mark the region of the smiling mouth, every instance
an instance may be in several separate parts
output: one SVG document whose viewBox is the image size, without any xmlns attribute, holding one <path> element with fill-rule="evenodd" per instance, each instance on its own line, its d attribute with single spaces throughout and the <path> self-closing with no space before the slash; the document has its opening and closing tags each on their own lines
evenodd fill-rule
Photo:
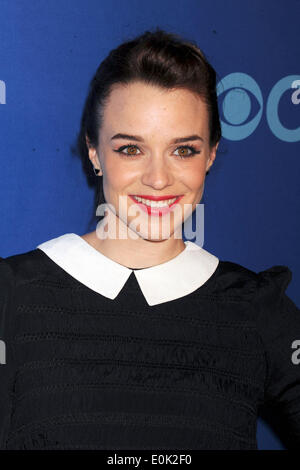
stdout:
<svg viewBox="0 0 300 470">
<path fill-rule="evenodd" d="M 154 208 L 162 208 L 169 207 L 178 202 L 181 197 L 183 196 L 174 196 L 176 197 L 165 199 L 167 198 L 161 198 L 161 200 L 154 200 L 137 196 L 131 195 L 129 196 L 136 202 L 144 204 L 147 206 Z"/>
</svg>

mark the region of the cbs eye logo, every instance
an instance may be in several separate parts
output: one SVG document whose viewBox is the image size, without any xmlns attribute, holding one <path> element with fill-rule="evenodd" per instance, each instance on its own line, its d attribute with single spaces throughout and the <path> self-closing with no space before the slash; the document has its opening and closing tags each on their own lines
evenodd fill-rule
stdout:
<svg viewBox="0 0 300 470">
<path fill-rule="evenodd" d="M 245 139 L 252 134 L 259 124 L 263 114 L 263 97 L 259 86 L 255 80 L 247 74 L 236 72 L 226 76 L 217 84 L 217 95 L 220 96 L 226 92 L 220 107 L 222 112 L 221 119 L 222 135 L 229 140 L 236 141 Z M 287 90 L 291 91 L 292 95 L 289 99 L 293 105 L 300 103 L 300 75 L 289 75 L 279 80 L 273 87 L 270 92 L 266 102 L 266 118 L 270 129 L 277 138 L 286 142 L 295 142 L 300 141 L 300 126 L 292 129 L 285 127 L 281 121 L 278 112 L 280 100 Z M 254 116 L 251 116 L 253 108 L 258 108 Z"/>
</svg>

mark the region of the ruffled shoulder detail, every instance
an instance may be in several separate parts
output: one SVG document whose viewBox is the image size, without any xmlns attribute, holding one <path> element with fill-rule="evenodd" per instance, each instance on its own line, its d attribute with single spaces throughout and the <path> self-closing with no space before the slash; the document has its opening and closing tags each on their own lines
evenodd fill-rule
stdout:
<svg viewBox="0 0 300 470">
<path fill-rule="evenodd" d="M 1 281 L 1 274 L 3 278 L 4 272 L 10 273 L 10 277 L 14 279 L 15 286 L 17 287 L 21 283 L 30 281 L 45 275 L 45 271 L 47 271 L 47 265 L 45 262 L 45 258 L 48 258 L 39 250 L 35 249 L 26 252 L 12 255 L 5 258 L 0 258 L 0 283 Z"/>
<path fill-rule="evenodd" d="M 287 266 L 279 265 L 275 265 L 265 270 L 258 272 L 254 271 L 236 263 L 225 261 L 221 261 L 218 268 L 218 276 L 215 283 L 211 286 L 212 294 L 235 297 L 251 302 L 257 299 L 259 302 L 266 299 L 268 300 L 276 297 L 277 300 L 284 292 L 292 279 L 292 272 Z"/>
<path fill-rule="evenodd" d="M 281 265 L 276 265 L 264 270 L 257 273 L 257 280 L 258 284 L 257 286 L 260 292 L 263 294 L 269 293 L 271 296 L 275 293 L 281 296 L 285 291 L 292 279 L 292 272 L 287 266 Z"/>
</svg>

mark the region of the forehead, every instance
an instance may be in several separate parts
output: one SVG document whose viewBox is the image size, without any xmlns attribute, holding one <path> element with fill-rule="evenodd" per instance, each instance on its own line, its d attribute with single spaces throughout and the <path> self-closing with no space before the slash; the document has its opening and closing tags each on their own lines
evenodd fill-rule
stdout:
<svg viewBox="0 0 300 470">
<path fill-rule="evenodd" d="M 160 87 L 139 82 L 134 82 L 126 85 L 121 84 L 117 84 L 112 87 L 110 94 L 103 111 L 103 125 L 102 130 L 109 132 L 123 132 L 124 130 L 138 132 L 145 135 L 152 132 L 168 130 L 168 134 L 176 132 L 200 132 L 205 133 L 208 129 L 208 114 L 206 105 L 202 99 L 197 95 L 186 89 L 176 89 L 168 90 Z"/>
</svg>

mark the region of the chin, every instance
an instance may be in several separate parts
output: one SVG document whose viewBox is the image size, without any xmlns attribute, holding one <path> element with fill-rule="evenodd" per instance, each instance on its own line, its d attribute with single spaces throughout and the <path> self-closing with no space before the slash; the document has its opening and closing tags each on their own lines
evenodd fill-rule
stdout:
<svg viewBox="0 0 300 470">
<path fill-rule="evenodd" d="M 173 237 L 174 237 L 175 232 L 180 234 L 180 236 L 176 238 L 182 238 L 182 223 L 180 226 L 176 227 L 175 231 L 172 226 L 170 230 L 161 231 L 161 227 L 159 230 L 155 230 L 152 226 L 151 229 L 153 230 L 147 229 L 138 231 L 135 227 L 129 227 L 130 230 L 134 232 L 134 238 L 140 237 L 140 238 L 151 241 L 160 241 L 167 240 Z M 138 225 L 137 228 L 139 228 Z"/>
</svg>

